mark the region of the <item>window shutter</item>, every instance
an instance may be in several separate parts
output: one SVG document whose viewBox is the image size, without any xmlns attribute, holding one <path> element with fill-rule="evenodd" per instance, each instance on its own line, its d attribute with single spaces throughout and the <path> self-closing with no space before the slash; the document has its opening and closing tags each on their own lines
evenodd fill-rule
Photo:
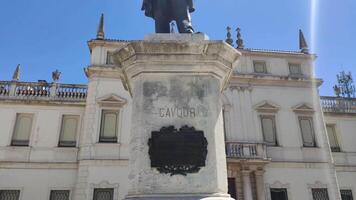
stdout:
<svg viewBox="0 0 356 200">
<path fill-rule="evenodd" d="M 328 137 L 329 139 L 330 147 L 333 152 L 339 152 L 340 150 L 340 149 L 337 138 L 335 130 L 335 127 L 332 125 L 326 125 Z"/>
<path fill-rule="evenodd" d="M 16 119 L 13 137 L 12 140 L 13 145 L 26 145 L 27 147 L 32 127 L 32 121 L 33 115 L 31 114 L 17 114 Z"/>
<path fill-rule="evenodd" d="M 293 75 L 300 75 L 302 74 L 301 70 L 301 66 L 298 64 L 289 64 L 290 74 Z"/>
<path fill-rule="evenodd" d="M 264 139 L 265 142 L 270 145 L 276 145 L 276 137 L 275 124 L 275 120 L 274 116 L 261 116 L 262 126 L 262 128 Z"/>
<path fill-rule="evenodd" d="M 117 116 L 115 113 L 106 113 L 104 117 L 104 125 L 103 132 L 105 137 L 114 137 L 116 136 L 116 132 Z"/>
<path fill-rule="evenodd" d="M 299 119 L 300 123 L 300 126 L 302 134 L 303 142 L 304 146 L 309 147 L 313 147 L 315 146 L 314 135 L 313 127 L 312 123 L 312 119 L 308 117 L 309 118 L 304 118 L 304 117 Z"/>
<path fill-rule="evenodd" d="M 254 62 L 254 69 L 255 73 L 267 73 L 266 64 L 266 63 L 261 61 L 258 61 Z"/>
<path fill-rule="evenodd" d="M 113 111 L 103 110 L 102 115 L 101 127 L 100 138 L 99 140 L 102 142 L 116 142 L 117 140 L 118 115 L 118 111 Z"/>
<path fill-rule="evenodd" d="M 71 115 L 63 115 L 62 119 L 62 123 L 60 139 L 60 146 L 75 146 L 76 144 L 76 139 L 79 121 L 79 116 Z"/>
</svg>

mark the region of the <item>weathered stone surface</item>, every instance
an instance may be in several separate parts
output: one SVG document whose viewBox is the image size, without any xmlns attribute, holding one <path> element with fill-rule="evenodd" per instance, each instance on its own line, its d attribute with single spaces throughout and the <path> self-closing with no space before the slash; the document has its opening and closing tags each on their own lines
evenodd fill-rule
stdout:
<svg viewBox="0 0 356 200">
<path fill-rule="evenodd" d="M 201 34 L 191 38 L 185 35 L 180 36 L 175 40 L 171 40 L 173 36 L 158 36 L 150 36 L 146 41 L 133 42 L 116 51 L 114 60 L 122 70 L 130 89 L 133 99 L 132 122 L 130 148 L 130 171 L 129 175 L 130 185 L 128 198 L 164 198 L 197 199 L 208 197 L 223 199 L 228 198 L 227 191 L 227 180 L 225 150 L 221 106 L 221 92 L 240 56 L 239 52 L 232 48 L 224 42 L 204 40 Z M 198 173 L 189 173 L 185 176 L 160 173 L 157 169 L 151 167 L 148 151 L 148 141 L 151 136 L 151 132 L 166 126 L 173 126 L 178 129 L 185 125 L 203 131 L 208 143 L 208 153 L 206 161 L 206 166 L 201 168 Z M 162 40 L 156 40 L 155 37 L 162 38 Z"/>
</svg>

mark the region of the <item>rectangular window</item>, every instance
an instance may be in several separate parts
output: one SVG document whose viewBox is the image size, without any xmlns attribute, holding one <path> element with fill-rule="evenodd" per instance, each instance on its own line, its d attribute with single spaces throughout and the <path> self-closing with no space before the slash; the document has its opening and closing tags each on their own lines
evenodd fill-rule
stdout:
<svg viewBox="0 0 356 200">
<path fill-rule="evenodd" d="M 68 190 L 51 190 L 50 196 L 50 200 L 69 200 L 70 195 L 70 191 Z"/>
<path fill-rule="evenodd" d="M 271 195 L 271 200 L 288 200 L 288 198 L 287 189 L 283 188 L 272 188 L 270 189 Z"/>
<path fill-rule="evenodd" d="M 103 189 L 101 188 L 99 189 L 94 189 L 94 193 L 93 197 L 94 196 L 93 200 L 113 200 L 114 190 L 113 188 L 107 188 Z"/>
<path fill-rule="evenodd" d="M 275 116 L 271 115 L 261 115 L 260 117 L 261 119 L 262 129 L 264 140 L 265 143 L 270 146 L 277 146 L 276 129 Z"/>
<path fill-rule="evenodd" d="M 15 126 L 11 143 L 12 146 L 27 146 L 29 145 L 29 141 L 32 128 L 33 116 L 33 114 L 28 114 L 18 113 L 16 116 Z"/>
<path fill-rule="evenodd" d="M 299 64 L 291 64 L 290 62 L 289 67 L 290 75 L 295 76 L 301 76 L 302 74 L 301 65 Z"/>
<path fill-rule="evenodd" d="M 342 200 L 353 200 L 352 190 L 341 190 L 340 192 L 341 194 Z"/>
<path fill-rule="evenodd" d="M 113 57 L 113 53 L 111 52 L 107 52 L 106 64 L 110 65 L 108 64 L 114 64 Z"/>
<path fill-rule="evenodd" d="M 328 192 L 326 188 L 313 188 L 312 191 L 313 200 L 329 200 Z"/>
<path fill-rule="evenodd" d="M 303 142 L 303 146 L 306 147 L 316 147 L 315 138 L 314 134 L 313 121 L 312 117 L 299 117 L 299 123 L 302 135 Z"/>
<path fill-rule="evenodd" d="M 264 74 L 267 73 L 266 63 L 263 61 L 255 61 L 253 62 L 254 68 L 254 72 L 256 73 L 260 73 Z"/>
<path fill-rule="evenodd" d="M 20 194 L 20 190 L 0 190 L 0 200 L 19 200 Z"/>
<path fill-rule="evenodd" d="M 118 124 L 119 111 L 102 110 L 101 125 L 99 142 L 113 143 L 117 142 L 117 138 Z"/>
<path fill-rule="evenodd" d="M 78 129 L 79 120 L 79 116 L 75 115 L 63 115 L 62 120 L 60 136 L 59 141 L 58 147 L 75 147 L 76 145 L 76 140 Z"/>
<path fill-rule="evenodd" d="M 329 139 L 330 147 L 332 152 L 340 152 L 341 150 L 339 146 L 338 139 L 337 141 L 337 136 L 335 130 L 335 126 L 333 125 L 326 125 L 328 137 Z"/>
</svg>

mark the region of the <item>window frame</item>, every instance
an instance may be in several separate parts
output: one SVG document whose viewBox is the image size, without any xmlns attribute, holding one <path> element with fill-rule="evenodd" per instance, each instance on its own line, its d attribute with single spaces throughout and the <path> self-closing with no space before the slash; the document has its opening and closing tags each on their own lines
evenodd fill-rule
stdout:
<svg viewBox="0 0 356 200">
<path fill-rule="evenodd" d="M 268 146 L 274 147 L 278 147 L 279 145 L 277 133 L 277 132 L 276 115 L 272 114 L 263 114 L 263 113 L 259 115 L 260 121 L 260 125 L 262 133 L 264 143 Z M 273 130 L 274 140 L 275 140 L 274 144 L 266 142 L 264 129 L 263 120 L 264 119 L 271 119 L 272 121 Z"/>
<path fill-rule="evenodd" d="M 115 196 L 115 188 L 94 188 L 93 191 L 93 198 L 91 199 L 96 200 L 95 197 L 96 199 L 96 192 L 101 190 L 102 191 L 109 191 L 113 194 L 110 195 L 112 196 L 111 200 L 114 200 Z"/>
<path fill-rule="evenodd" d="M 325 190 L 326 192 L 326 196 L 327 194 L 328 199 L 325 200 L 330 200 L 329 192 L 328 188 L 324 187 L 326 188 L 322 187 L 324 188 L 317 187 L 315 188 L 311 188 L 311 190 L 312 200 L 315 200 L 314 195 L 314 191 L 317 190 Z"/>
<path fill-rule="evenodd" d="M 121 125 L 120 120 L 121 122 L 121 110 L 119 109 L 108 109 L 105 108 L 101 109 L 100 121 L 99 128 L 99 137 L 98 142 L 101 143 L 118 143 L 119 141 L 119 132 Z M 104 118 L 104 113 L 114 113 L 118 116 L 115 117 L 117 118 L 116 121 L 115 131 L 116 137 L 110 138 L 101 137 L 103 136 L 103 128 L 104 122 L 103 124 Z"/>
<path fill-rule="evenodd" d="M 30 145 L 31 136 L 33 131 L 34 125 L 34 113 L 16 113 L 15 118 L 14 124 L 13 126 L 12 133 L 11 137 L 10 146 L 19 147 L 29 147 Z M 28 135 L 28 139 L 27 141 L 23 140 L 16 140 L 14 139 L 17 129 L 19 121 L 19 116 L 21 116 L 22 115 L 27 116 L 31 118 L 31 126 Z"/>
<path fill-rule="evenodd" d="M 302 65 L 299 63 L 288 63 L 289 71 L 289 75 L 292 77 L 299 77 L 304 75 L 303 72 Z M 292 67 L 294 66 L 298 66 L 299 69 L 297 70 L 300 72 L 296 73 L 292 73 Z"/>
<path fill-rule="evenodd" d="M 112 59 L 113 57 L 113 52 L 111 51 L 107 51 L 106 53 L 106 57 L 105 64 L 108 65 L 114 65 L 114 63 Z"/>
<path fill-rule="evenodd" d="M 273 200 L 272 197 L 272 193 L 274 189 L 276 191 L 277 190 L 285 192 L 286 198 L 286 200 L 290 199 L 289 198 L 288 193 L 288 188 L 270 188 L 269 187 L 270 191 L 271 200 Z"/>
<path fill-rule="evenodd" d="M 57 146 L 61 148 L 73 148 L 77 147 L 78 142 L 78 138 L 81 122 L 81 115 L 77 114 L 62 114 L 61 116 L 60 125 L 60 129 L 58 141 L 58 145 Z M 61 138 L 63 134 L 63 129 L 64 117 L 67 116 L 73 117 L 77 119 L 77 124 L 75 134 L 75 141 L 72 141 L 72 143 L 68 144 L 69 143 L 65 141 L 61 141 Z M 71 144 L 73 145 L 70 145 Z"/>
<path fill-rule="evenodd" d="M 18 196 L 18 200 L 21 200 L 22 198 L 22 189 L 16 188 L 0 188 L 0 193 L 3 191 L 18 191 L 19 192 Z"/>
<path fill-rule="evenodd" d="M 328 140 L 329 144 L 330 144 L 330 142 L 328 128 L 329 126 L 333 131 L 333 136 L 335 140 L 335 142 L 337 146 L 332 147 L 331 144 L 330 147 L 331 151 L 334 152 L 341 152 L 341 148 L 337 132 L 336 131 L 336 124 L 326 124 L 325 127 L 326 125 L 326 129 L 329 141 Z"/>
<path fill-rule="evenodd" d="M 267 64 L 266 61 L 258 60 L 254 60 L 253 63 L 253 69 L 254 73 L 259 74 L 268 74 Z M 258 64 L 262 64 L 263 66 L 263 72 L 258 72 L 256 69 L 256 65 Z"/>
<path fill-rule="evenodd" d="M 68 200 L 71 200 L 72 191 L 69 189 L 64 189 L 66 188 L 62 189 L 58 188 L 52 188 L 54 189 L 50 189 L 49 194 L 49 195 L 48 199 L 51 200 L 53 199 L 51 199 L 52 197 L 52 192 L 55 191 L 68 191 L 69 195 L 68 196 Z"/>
<path fill-rule="evenodd" d="M 342 191 L 345 191 L 350 192 L 351 196 L 351 199 L 355 199 L 353 197 L 353 193 L 352 189 L 342 189 L 341 187 L 340 192 L 342 198 Z"/>
<path fill-rule="evenodd" d="M 314 118 L 313 116 L 303 115 L 299 115 L 298 118 L 298 123 L 301 136 L 302 140 L 302 146 L 305 148 L 316 148 L 318 147 L 316 139 L 314 123 Z M 311 146 L 306 145 L 305 143 L 303 131 L 301 121 L 307 119 L 308 119 L 311 125 L 311 129 L 313 141 L 313 145 Z"/>
</svg>

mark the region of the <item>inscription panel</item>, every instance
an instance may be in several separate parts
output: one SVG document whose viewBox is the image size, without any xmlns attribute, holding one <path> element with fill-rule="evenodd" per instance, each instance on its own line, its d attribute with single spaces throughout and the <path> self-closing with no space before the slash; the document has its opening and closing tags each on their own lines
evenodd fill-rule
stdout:
<svg viewBox="0 0 356 200">
<path fill-rule="evenodd" d="M 207 141 L 204 135 L 203 131 L 198 131 L 192 127 L 184 126 L 178 130 L 171 126 L 169 127 L 164 127 L 159 131 L 152 131 L 152 138 L 148 141 L 149 149 L 149 153 L 151 161 L 151 167 L 156 168 L 159 172 L 164 173 L 168 173 L 172 175 L 187 175 L 187 173 L 195 173 L 199 172 L 200 168 L 205 166 L 205 163 L 207 155 Z"/>
</svg>

